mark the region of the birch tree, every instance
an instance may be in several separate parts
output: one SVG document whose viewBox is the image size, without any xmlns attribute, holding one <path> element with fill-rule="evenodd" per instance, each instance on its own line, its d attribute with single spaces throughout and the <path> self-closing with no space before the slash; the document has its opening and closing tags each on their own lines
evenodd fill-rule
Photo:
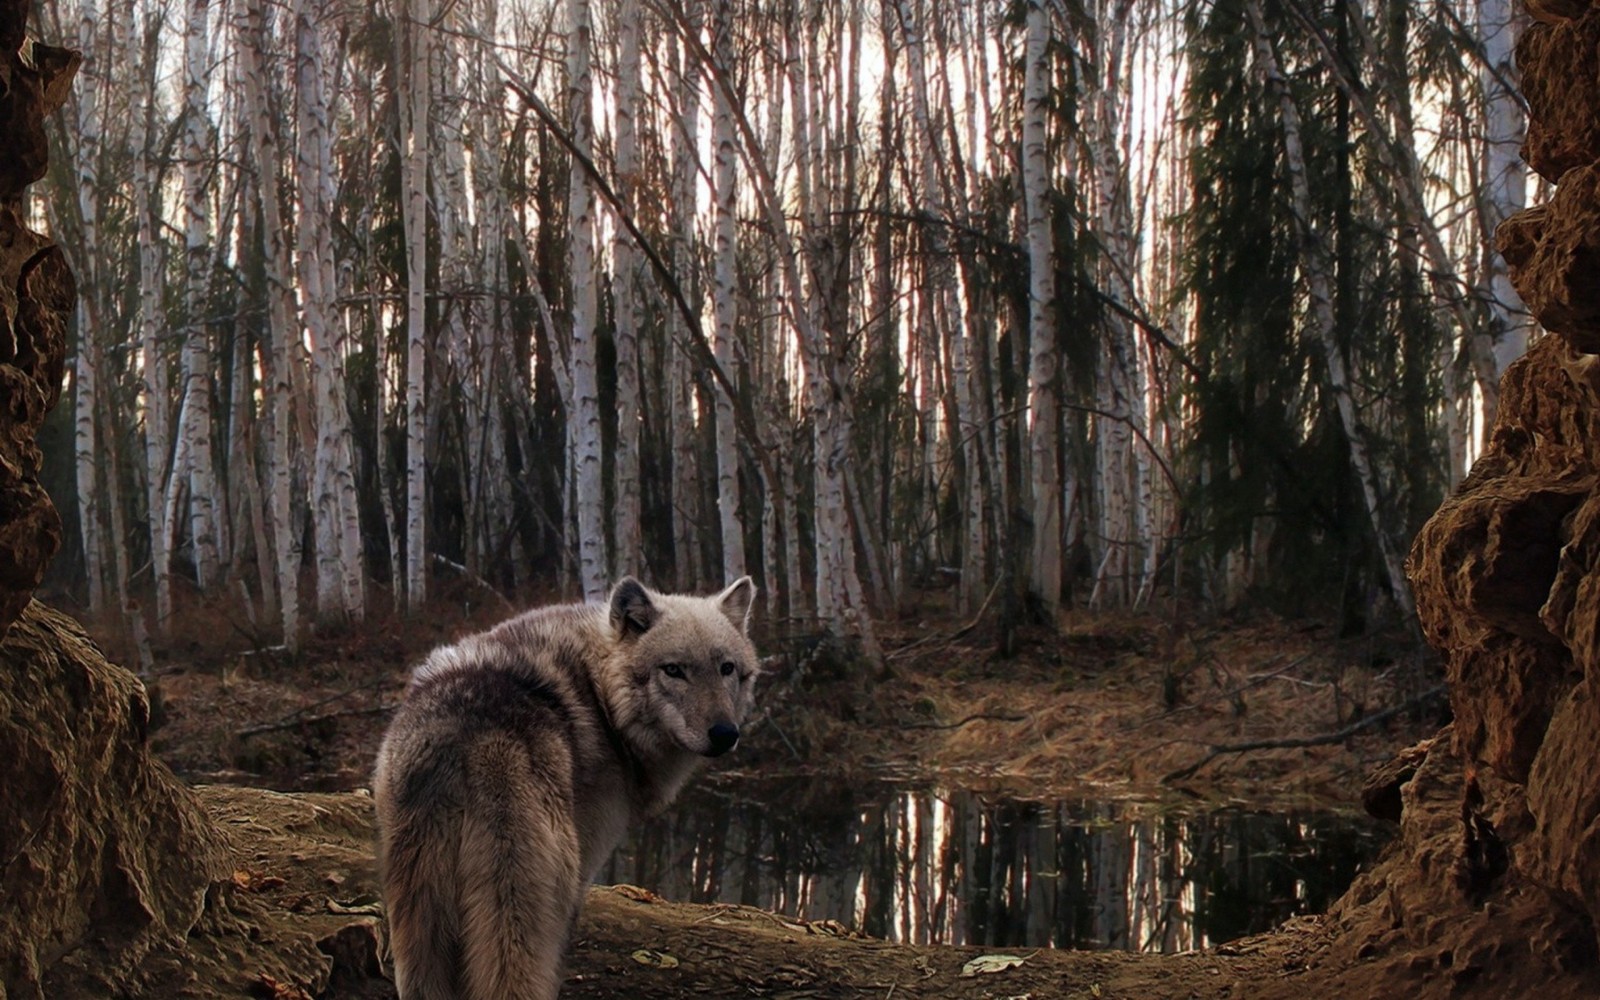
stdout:
<svg viewBox="0 0 1600 1000">
<path fill-rule="evenodd" d="M 337 290 L 330 232 L 333 209 L 332 140 L 320 25 L 307 0 L 296 0 L 292 9 L 294 27 L 297 136 L 295 180 L 299 218 L 296 260 L 303 330 L 311 346 L 316 433 L 312 508 L 316 550 L 318 619 L 326 622 L 364 616 L 364 580 L 359 510 L 355 492 L 351 435 L 345 389 L 343 328 L 336 318 L 334 300 Z"/>
<path fill-rule="evenodd" d="M 1526 206 L 1526 167 L 1518 153 L 1527 117 L 1515 86 L 1517 72 L 1514 63 L 1516 25 L 1510 0 L 1477 0 L 1477 23 L 1483 49 L 1480 77 L 1484 106 L 1482 219 L 1481 232 L 1489 237 L 1505 219 Z M 1526 309 L 1511 282 L 1505 260 L 1493 249 L 1492 240 L 1485 238 L 1482 264 L 1493 328 L 1495 369 L 1500 373 L 1525 352 L 1531 325 Z"/>
<path fill-rule="evenodd" d="M 567 409 L 571 491 L 576 507 L 577 546 L 580 585 L 585 600 L 598 601 L 606 594 L 607 573 L 598 378 L 596 369 L 595 200 L 588 174 L 574 161 L 570 172 L 568 210 L 571 283 L 571 323 L 569 356 L 571 393 Z M 567 0 L 568 29 L 567 42 L 568 99 L 573 145 L 588 157 L 593 149 L 591 56 L 592 24 L 588 0 Z"/>
<path fill-rule="evenodd" d="M 419 609 L 426 599 L 427 567 L 427 473 L 427 190 L 431 77 L 430 66 L 431 32 L 427 0 L 410 0 L 405 7 L 401 62 L 410 72 L 403 73 L 406 156 L 403 163 L 404 207 L 407 271 L 406 328 L 407 334 L 405 407 L 406 419 L 405 603 L 408 608 Z"/>
<path fill-rule="evenodd" d="M 220 571 L 215 503 L 219 495 L 212 448 L 211 366 L 208 308 L 210 243 L 207 171 L 211 168 L 208 113 L 206 98 L 209 69 L 207 0 L 188 0 L 183 66 L 184 117 L 181 161 L 184 201 L 186 325 L 182 358 L 183 393 L 177 430 L 178 444 L 167 486 L 166 503 L 169 538 L 182 486 L 187 486 L 188 525 L 199 589 L 205 592 L 217 584 Z"/>
<path fill-rule="evenodd" d="M 736 259 L 737 255 L 735 165 L 737 156 L 732 118 L 734 95 L 729 87 L 718 86 L 714 93 L 713 142 L 715 149 L 714 201 L 715 205 L 714 354 L 718 364 L 731 376 L 734 372 L 734 329 L 737 316 L 736 291 Z M 733 401 L 720 383 L 714 390 L 717 475 L 717 502 L 720 519 L 723 581 L 729 583 L 745 575 L 745 551 L 740 506 L 739 462 L 734 422 Z M 724 81 L 732 78 L 732 26 L 729 0 L 715 0 L 713 23 L 713 56 Z"/>
<path fill-rule="evenodd" d="M 945 229 L 951 220 L 937 166 L 945 160 L 936 138 L 942 131 L 931 115 L 927 61 L 921 23 L 911 0 L 895 0 L 911 77 L 912 120 L 918 143 L 919 184 L 915 203 L 923 218 L 923 238 L 926 245 L 919 335 L 926 345 L 948 344 L 947 392 L 954 399 L 951 444 L 961 455 L 964 499 L 964 532 L 959 590 L 964 606 L 975 606 L 985 573 L 986 548 L 980 447 L 987 429 L 978 423 L 971 385 L 971 352 L 967 340 L 965 311 Z"/>
<path fill-rule="evenodd" d="M 1030 352 L 1029 375 L 1029 449 L 1032 468 L 1032 590 L 1052 617 L 1061 602 L 1061 489 L 1058 459 L 1057 354 L 1055 340 L 1055 272 L 1054 239 L 1049 200 L 1050 175 L 1046 128 L 1049 81 L 1050 14 L 1042 0 L 1030 0 L 1027 10 L 1023 120 L 1023 177 L 1030 278 L 1029 301 Z"/>
<path fill-rule="evenodd" d="M 269 46 L 262 0 L 243 0 L 236 9 L 236 47 L 250 123 L 250 134 L 258 176 L 257 183 L 262 221 L 260 237 L 268 307 L 266 390 L 271 413 L 268 453 L 267 502 L 276 586 L 276 605 L 285 646 L 292 652 L 299 648 L 299 535 L 292 520 L 291 493 L 292 477 L 291 452 L 293 391 L 292 340 L 298 333 L 295 321 L 298 310 L 292 279 L 289 238 L 283 218 L 278 170 L 282 153 L 275 110 L 269 100 L 262 56 Z"/>
<path fill-rule="evenodd" d="M 613 469 L 615 500 L 613 507 L 614 540 L 613 563 L 616 578 L 641 573 L 640 431 L 639 336 L 642 283 L 641 264 L 632 239 L 622 226 L 616 226 L 613 244 L 617 427 Z M 622 0 L 617 16 L 618 60 L 614 139 L 618 195 L 623 212 L 637 215 L 637 193 L 641 186 L 638 128 L 641 82 L 641 10 L 639 0 Z"/>
<path fill-rule="evenodd" d="M 80 293 L 77 320 L 77 348 L 74 365 L 75 464 L 79 514 L 91 617 L 101 618 L 106 611 L 105 572 L 102 555 L 106 547 L 101 536 L 102 492 L 98 487 L 99 452 L 96 439 L 100 363 L 98 337 L 107 317 L 101 272 L 104 253 L 100 239 L 98 195 L 99 184 L 98 163 L 101 153 L 101 125 L 104 96 L 110 91 L 101 84 L 111 69 L 101 63 L 96 35 L 99 20 L 87 3 L 79 9 L 79 49 L 84 55 L 76 91 L 77 130 L 75 156 L 77 199 L 83 256 L 77 265 Z M 120 547 L 121 539 L 112 539 Z"/>
</svg>

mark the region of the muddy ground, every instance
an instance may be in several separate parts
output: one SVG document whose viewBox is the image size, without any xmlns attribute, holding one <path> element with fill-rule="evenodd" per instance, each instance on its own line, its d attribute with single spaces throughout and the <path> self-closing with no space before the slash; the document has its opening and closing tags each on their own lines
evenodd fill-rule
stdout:
<svg viewBox="0 0 1600 1000">
<path fill-rule="evenodd" d="M 1247 997 L 1261 984 L 1295 975 L 1304 968 L 1304 954 L 1293 942 L 1311 939 L 1315 924 L 1303 921 L 1266 945 L 1255 943 L 1155 960 L 1122 953 L 908 946 L 867 939 L 835 923 L 809 923 L 746 907 L 678 905 L 628 885 L 592 889 L 572 943 L 564 998 L 654 1000 L 694 997 L 843 998 L 869 997 L 1078 998 Z M 305 997 L 387 998 L 395 995 L 380 971 L 381 929 L 375 912 L 376 878 L 368 844 L 372 800 L 361 794 L 286 794 L 228 786 L 201 786 L 201 799 L 235 841 L 242 863 L 228 892 L 241 924 L 192 939 L 201 981 L 186 988 L 176 973 L 145 985 L 177 997 L 206 982 L 277 1000 L 301 1000 Z M 998 972 L 962 975 L 966 963 L 991 952 L 1015 956 L 1022 964 Z M 265 963 L 243 943 L 251 935 L 270 944 Z M 321 955 L 325 971 L 307 976 L 306 955 Z"/>
</svg>

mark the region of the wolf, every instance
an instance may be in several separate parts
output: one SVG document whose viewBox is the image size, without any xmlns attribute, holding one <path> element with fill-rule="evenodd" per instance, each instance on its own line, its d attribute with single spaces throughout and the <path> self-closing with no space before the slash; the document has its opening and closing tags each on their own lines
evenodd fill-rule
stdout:
<svg viewBox="0 0 1600 1000">
<path fill-rule="evenodd" d="M 746 576 L 712 597 L 657 593 L 629 576 L 615 585 L 604 604 L 552 606 L 527 612 L 482 633 L 435 650 L 417 667 L 381 745 L 372 782 L 378 821 L 378 861 L 400 1000 L 552 1000 L 558 994 L 566 946 L 585 888 L 633 822 L 666 806 L 704 760 L 733 750 L 752 705 L 758 662 L 747 630 L 756 587 Z"/>
</svg>

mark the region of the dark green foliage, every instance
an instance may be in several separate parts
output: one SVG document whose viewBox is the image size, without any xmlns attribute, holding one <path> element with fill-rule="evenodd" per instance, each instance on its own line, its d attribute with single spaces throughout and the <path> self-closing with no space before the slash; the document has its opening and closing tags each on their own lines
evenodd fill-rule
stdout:
<svg viewBox="0 0 1600 1000">
<path fill-rule="evenodd" d="M 1329 386 L 1325 352 L 1308 313 L 1304 258 L 1291 200 L 1277 106 L 1265 94 L 1253 65 L 1250 27 L 1239 0 L 1225 0 L 1191 17 L 1189 123 L 1200 134 L 1190 166 L 1193 202 L 1188 217 L 1187 287 L 1195 295 L 1194 358 L 1200 372 L 1185 386 L 1192 419 L 1182 459 L 1190 485 L 1190 524 L 1216 568 L 1223 554 L 1252 550 L 1266 561 L 1253 567 L 1250 581 L 1263 596 L 1290 611 L 1333 606 L 1353 595 L 1363 603 L 1383 579 L 1372 528 Z M 1439 386 L 1431 373 L 1441 335 L 1430 299 L 1408 259 L 1387 178 L 1368 145 L 1374 138 L 1352 127 L 1348 105 L 1305 41 L 1287 29 L 1276 40 L 1293 99 L 1300 109 L 1314 226 L 1333 256 L 1335 340 L 1350 374 L 1358 424 L 1375 458 L 1383 530 L 1401 546 L 1437 502 L 1442 474 L 1438 437 Z M 1338 4 L 1323 28 L 1329 38 L 1344 39 Z M 1297 23 L 1282 15 L 1270 22 L 1288 29 Z"/>
</svg>

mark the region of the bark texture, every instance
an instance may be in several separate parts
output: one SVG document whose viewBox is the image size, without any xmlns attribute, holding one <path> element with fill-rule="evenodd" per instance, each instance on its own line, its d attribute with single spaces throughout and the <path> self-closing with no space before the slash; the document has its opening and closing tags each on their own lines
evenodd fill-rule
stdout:
<svg viewBox="0 0 1600 1000">
<path fill-rule="evenodd" d="M 1379 985 L 1415 996 L 1593 996 L 1600 992 L 1600 768 L 1600 383 L 1600 252 L 1600 118 L 1600 81 L 1595 54 L 1600 38 L 1600 7 L 1544 3 L 1518 48 L 1531 115 L 1524 156 L 1541 175 L 1560 182 L 1551 201 L 1508 218 L 1497 235 L 1519 293 L 1549 332 L 1503 376 L 1498 419 L 1484 456 L 1416 538 L 1408 564 L 1421 626 L 1446 663 L 1455 722 L 1393 776 L 1399 795 L 1401 836 L 1379 868 L 1359 878 L 1328 918 L 1329 939 L 1307 964 L 1346 990 Z"/>
</svg>

